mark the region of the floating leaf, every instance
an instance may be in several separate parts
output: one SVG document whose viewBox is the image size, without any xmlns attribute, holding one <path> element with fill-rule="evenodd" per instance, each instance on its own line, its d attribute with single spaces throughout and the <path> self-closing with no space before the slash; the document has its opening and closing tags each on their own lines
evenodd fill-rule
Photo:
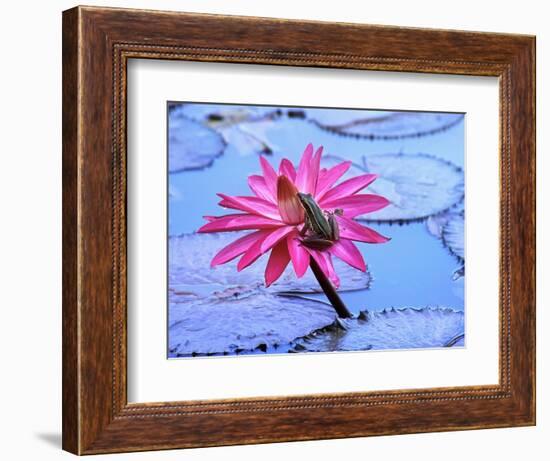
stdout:
<svg viewBox="0 0 550 461">
<path fill-rule="evenodd" d="M 368 188 L 368 192 L 384 196 L 390 201 L 390 205 L 376 212 L 361 215 L 357 219 L 376 222 L 400 222 L 421 220 L 450 208 L 463 199 L 464 195 L 464 175 L 462 169 L 449 162 L 427 154 L 384 154 L 380 155 L 363 156 L 349 169 L 343 180 L 366 172 L 380 175 Z M 323 166 L 328 167 L 345 160 L 337 156 L 328 155 L 324 157 Z"/>
<path fill-rule="evenodd" d="M 451 254 L 457 258 L 459 265 L 452 277 L 454 281 L 465 276 L 464 231 L 464 210 L 463 203 L 450 210 L 430 217 L 426 222 L 427 228 L 429 233 L 442 241 L 443 245 L 449 250 Z"/>
<path fill-rule="evenodd" d="M 444 211 L 444 212 L 433 215 L 429 217 L 426 221 L 426 227 L 429 234 L 439 239 L 443 238 L 442 237 L 443 228 L 447 222 L 449 218 L 450 211 Z"/>
<path fill-rule="evenodd" d="M 296 338 L 306 335 L 333 322 L 336 314 L 331 306 L 321 302 L 302 298 L 277 296 L 263 291 L 241 296 L 228 295 L 221 297 L 216 296 L 179 303 L 170 303 L 169 326 L 169 353 L 170 357 L 235 353 L 257 350 L 264 351 L 268 348 L 282 346 L 283 352 L 287 352 L 289 343 Z"/>
<path fill-rule="evenodd" d="M 281 115 L 281 110 L 271 106 L 242 105 L 226 104 L 190 103 L 186 103 L 177 106 L 176 110 L 186 117 L 209 125 L 214 128 L 230 126 L 244 122 L 255 122 L 263 120 L 275 118 Z"/>
<path fill-rule="evenodd" d="M 307 115 L 310 120 L 322 129 L 340 135 L 372 140 L 391 140 L 425 136 L 435 134 L 449 129 L 463 120 L 464 114 L 448 113 L 367 111 L 361 110 L 307 109 Z"/>
<path fill-rule="evenodd" d="M 207 104 L 198 104 L 190 103 L 177 106 L 175 112 L 185 117 L 199 122 L 215 130 L 222 135 L 226 144 L 232 146 L 240 155 L 263 154 L 270 154 L 278 148 L 269 138 L 267 133 L 273 124 L 273 120 L 279 117 L 282 113 L 280 109 L 267 106 L 258 106 Z"/>
<path fill-rule="evenodd" d="M 220 156 L 223 152 L 225 148 L 225 143 L 221 135 L 212 129 L 200 123 L 182 116 L 182 114 L 176 111 L 169 112 L 168 166 L 169 172 L 173 173 L 188 170 L 200 169 L 211 165 L 216 157 Z"/>
<path fill-rule="evenodd" d="M 444 244 L 448 247 L 452 254 L 464 262 L 465 257 L 464 250 L 464 217 L 463 213 L 452 213 L 442 230 L 442 239 Z"/>
<path fill-rule="evenodd" d="M 307 108 L 305 111 L 305 118 L 313 122 L 322 126 L 339 126 L 354 122 L 353 121 L 362 119 L 369 120 L 373 123 L 381 124 L 394 114 L 396 113 L 392 111 L 353 109 L 316 108 Z"/>
<path fill-rule="evenodd" d="M 279 149 L 269 138 L 267 134 L 274 121 L 268 120 L 249 123 L 245 122 L 219 129 L 223 136 L 227 144 L 233 146 L 239 155 L 245 156 L 255 154 L 272 154 L 274 150 Z"/>
<path fill-rule="evenodd" d="M 388 349 L 404 349 L 446 347 L 463 345 L 464 329 L 464 313 L 448 308 L 425 308 L 419 309 L 411 308 L 393 309 L 378 311 L 362 311 L 357 318 L 347 319 L 338 319 L 332 324 L 295 341 L 290 351 L 298 352 L 305 351 L 313 352 L 375 350 Z"/>
<path fill-rule="evenodd" d="M 238 293 L 264 287 L 264 274 L 267 254 L 252 265 L 240 272 L 236 268 L 237 260 L 211 268 L 210 263 L 214 255 L 223 247 L 245 234 L 241 232 L 212 234 L 189 234 L 169 238 L 169 282 L 170 298 L 175 297 L 205 297 L 217 292 L 232 290 Z M 290 264 L 279 280 L 269 288 L 267 292 L 280 292 L 313 293 L 322 292 L 320 287 L 310 270 L 300 280 L 296 277 Z M 371 274 L 362 272 L 334 258 L 335 269 L 341 278 L 340 291 L 358 290 L 368 288 L 371 280 Z"/>
</svg>

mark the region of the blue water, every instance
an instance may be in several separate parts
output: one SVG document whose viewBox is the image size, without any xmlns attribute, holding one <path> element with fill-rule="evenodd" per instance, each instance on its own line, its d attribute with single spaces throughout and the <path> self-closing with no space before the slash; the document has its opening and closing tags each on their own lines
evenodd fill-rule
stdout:
<svg viewBox="0 0 550 461">
<path fill-rule="evenodd" d="M 368 224 L 384 235 L 392 238 L 391 242 L 380 245 L 358 244 L 374 278 L 369 290 L 341 293 L 344 301 L 353 313 L 363 309 L 380 310 L 390 307 L 405 307 L 445 306 L 458 310 L 464 310 L 464 280 L 452 281 L 452 275 L 459 263 L 443 246 L 442 242 L 427 232 L 425 221 L 402 225 Z M 269 137 L 278 148 L 268 159 L 277 168 L 281 157 L 288 157 L 296 163 L 308 142 L 324 146 L 325 152 L 345 158 L 351 156 L 401 152 L 407 154 L 424 153 L 448 160 L 459 166 L 464 167 L 464 123 L 461 122 L 448 130 L 434 135 L 390 141 L 359 140 L 329 133 L 304 120 L 283 118 L 273 123 L 268 133 Z M 216 204 L 219 200 L 215 193 L 220 192 L 230 195 L 251 195 L 246 179 L 251 174 L 260 172 L 258 155 L 241 156 L 230 144 L 223 155 L 215 160 L 212 166 L 201 170 L 183 172 L 169 175 L 169 235 L 176 235 L 194 232 L 205 223 L 203 216 L 227 214 Z"/>
</svg>

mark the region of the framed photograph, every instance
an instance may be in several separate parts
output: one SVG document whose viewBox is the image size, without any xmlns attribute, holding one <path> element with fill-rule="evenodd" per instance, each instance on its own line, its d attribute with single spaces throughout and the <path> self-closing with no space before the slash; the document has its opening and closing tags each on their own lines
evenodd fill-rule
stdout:
<svg viewBox="0 0 550 461">
<path fill-rule="evenodd" d="M 63 12 L 63 449 L 78 454 L 102 453 L 531 425 L 535 424 L 535 38 L 530 36 L 88 7 L 79 7 Z"/>
</svg>

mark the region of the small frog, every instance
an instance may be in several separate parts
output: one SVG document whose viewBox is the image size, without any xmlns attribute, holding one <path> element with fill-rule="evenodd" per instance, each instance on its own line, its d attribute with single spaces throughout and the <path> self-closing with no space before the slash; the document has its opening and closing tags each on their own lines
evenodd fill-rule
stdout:
<svg viewBox="0 0 550 461">
<path fill-rule="evenodd" d="M 305 223 L 301 232 L 303 245 L 309 248 L 317 250 L 324 250 L 331 247 L 335 241 L 339 240 L 339 227 L 335 215 L 339 216 L 343 213 L 341 209 L 337 209 L 332 212 L 324 212 L 315 201 L 311 194 L 307 194 L 298 192 L 298 197 L 305 211 Z"/>
</svg>

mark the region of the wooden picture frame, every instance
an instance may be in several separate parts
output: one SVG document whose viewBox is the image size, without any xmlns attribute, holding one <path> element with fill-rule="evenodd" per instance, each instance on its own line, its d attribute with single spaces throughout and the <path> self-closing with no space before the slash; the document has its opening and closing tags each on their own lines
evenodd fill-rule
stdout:
<svg viewBox="0 0 550 461">
<path fill-rule="evenodd" d="M 317 439 L 535 425 L 535 38 L 530 36 L 331 23 L 87 7 L 79 7 L 63 12 L 63 449 L 76 454 L 85 454 Z M 488 76 L 498 76 L 500 84 L 500 381 L 497 385 L 302 396 L 140 404 L 127 403 L 126 386 L 126 112 L 126 62 L 132 58 L 207 61 Z"/>
</svg>

